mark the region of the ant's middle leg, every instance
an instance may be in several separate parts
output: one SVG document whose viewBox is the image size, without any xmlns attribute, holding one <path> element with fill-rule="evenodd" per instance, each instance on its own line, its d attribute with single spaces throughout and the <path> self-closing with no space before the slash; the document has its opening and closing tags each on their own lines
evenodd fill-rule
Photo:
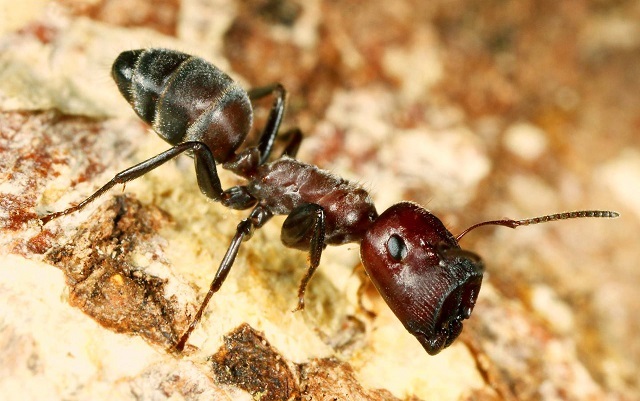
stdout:
<svg viewBox="0 0 640 401">
<path fill-rule="evenodd" d="M 266 86 L 252 89 L 247 92 L 250 99 L 254 100 L 262 98 L 273 93 L 274 100 L 262 133 L 257 146 L 260 154 L 260 159 L 259 164 L 265 163 L 268 159 L 271 153 L 279 129 L 283 118 L 285 106 L 286 91 L 281 84 L 277 83 Z"/>
<path fill-rule="evenodd" d="M 309 249 L 309 267 L 299 286 L 298 295 L 298 304 L 294 312 L 305 308 L 304 297 L 307 285 L 319 265 L 322 252 L 325 246 L 325 214 L 324 210 L 320 205 L 309 203 L 298 206 L 289 214 L 282 227 L 281 236 L 282 242 L 287 246 L 299 249 Z"/>
<path fill-rule="evenodd" d="M 248 218 L 241 221 L 238 225 L 235 234 L 225 255 L 222 260 L 214 278 L 210 284 L 210 288 L 202 302 L 195 316 L 190 323 L 188 327 L 176 345 L 175 350 L 182 352 L 191 334 L 200 320 L 211 298 L 220 288 L 228 275 L 238 253 L 240 245 L 243 241 L 249 239 L 253 233 L 254 229 L 262 227 L 273 215 L 263 206 L 259 205 L 253 209 Z"/>
<path fill-rule="evenodd" d="M 78 204 L 61 211 L 48 214 L 39 218 L 44 225 L 54 219 L 80 210 L 116 185 L 125 183 L 140 177 L 186 151 L 191 151 L 193 152 L 198 184 L 202 193 L 215 200 L 221 200 L 224 194 L 217 172 L 214 158 L 209 148 L 201 142 L 184 142 L 173 147 L 149 159 L 118 173 L 107 183 L 87 198 Z"/>
</svg>

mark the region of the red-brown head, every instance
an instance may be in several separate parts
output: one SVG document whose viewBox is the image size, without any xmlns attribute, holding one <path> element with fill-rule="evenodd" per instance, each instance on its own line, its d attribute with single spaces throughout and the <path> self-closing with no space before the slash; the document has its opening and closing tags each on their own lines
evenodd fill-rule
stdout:
<svg viewBox="0 0 640 401">
<path fill-rule="evenodd" d="M 402 202 L 394 205 L 381 214 L 367 231 L 361 243 L 361 259 L 370 278 L 389 306 L 410 333 L 414 335 L 429 354 L 435 355 L 454 341 L 462 331 L 462 321 L 470 316 L 476 301 L 481 284 L 484 270 L 483 264 L 478 256 L 460 248 L 456 239 L 433 214 L 416 204 L 408 202 Z"/>
</svg>

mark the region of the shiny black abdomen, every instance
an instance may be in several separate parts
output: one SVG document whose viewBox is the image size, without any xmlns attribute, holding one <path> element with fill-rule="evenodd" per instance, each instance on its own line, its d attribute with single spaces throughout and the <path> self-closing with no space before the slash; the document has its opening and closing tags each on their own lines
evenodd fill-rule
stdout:
<svg viewBox="0 0 640 401">
<path fill-rule="evenodd" d="M 241 88 L 226 74 L 216 67 L 200 58 L 173 51 L 162 49 L 144 49 L 122 52 L 113 64 L 112 73 L 120 91 L 141 118 L 152 126 L 155 131 L 165 140 L 172 145 L 187 141 L 197 141 L 205 143 L 210 149 L 218 162 L 227 161 L 244 141 L 252 125 L 252 107 L 246 92 Z"/>
</svg>

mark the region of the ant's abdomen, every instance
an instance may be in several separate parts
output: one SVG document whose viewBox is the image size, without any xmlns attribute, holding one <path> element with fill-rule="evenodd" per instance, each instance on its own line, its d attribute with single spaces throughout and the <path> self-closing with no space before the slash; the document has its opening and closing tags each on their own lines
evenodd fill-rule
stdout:
<svg viewBox="0 0 640 401">
<path fill-rule="evenodd" d="M 199 141 L 205 143 L 213 153 L 216 161 L 223 162 L 229 159 L 243 142 L 252 125 L 252 107 L 246 92 L 235 83 L 229 76 L 213 65 L 202 59 L 179 52 L 165 49 L 143 49 L 127 51 L 120 54 L 113 64 L 112 75 L 121 93 L 132 106 L 138 115 L 154 129 L 164 140 L 173 145 L 186 141 Z"/>
</svg>

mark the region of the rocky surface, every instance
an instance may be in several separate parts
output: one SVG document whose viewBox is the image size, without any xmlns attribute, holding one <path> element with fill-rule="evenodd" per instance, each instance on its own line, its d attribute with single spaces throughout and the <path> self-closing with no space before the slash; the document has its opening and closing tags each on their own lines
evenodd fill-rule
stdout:
<svg viewBox="0 0 640 401">
<path fill-rule="evenodd" d="M 0 386 L 4 399 L 155 399 L 452 400 L 631 400 L 640 398 L 638 320 L 640 274 L 634 262 L 640 258 L 635 236 L 640 228 L 640 8 L 633 2 L 486 2 L 474 5 L 458 1 L 336 2 L 279 0 L 111 1 L 28 2 L 17 10 L 10 2 L 0 1 L 0 181 Z M 150 46 L 172 48 L 200 55 L 231 74 L 248 88 L 280 80 L 290 92 L 285 127 L 299 126 L 306 136 L 298 157 L 359 182 L 371 191 L 380 211 L 403 198 L 421 203 L 439 215 L 454 234 L 479 221 L 507 217 L 519 218 L 572 209 L 600 208 L 620 211 L 619 220 L 577 220 L 516 229 L 486 228 L 467 235 L 461 245 L 483 256 L 488 269 L 478 303 L 459 341 L 433 358 L 402 327 L 372 288 L 362 287 L 364 305 L 375 317 L 359 307 L 358 291 L 363 282 L 356 244 L 326 250 L 308 291 L 306 311 L 292 313 L 307 257 L 279 244 L 280 217 L 268 223 L 245 244 L 223 289 L 215 296 L 183 356 L 168 351 L 202 298 L 239 220 L 245 215 L 208 201 L 198 191 L 191 161 L 186 156 L 103 196 L 83 211 L 40 226 L 36 216 L 79 202 L 121 170 L 168 148 L 133 114 L 109 77 L 111 62 L 121 50 Z M 269 103 L 256 104 L 256 127 L 261 128 Z M 224 173 L 225 186 L 239 181 Z"/>
</svg>

